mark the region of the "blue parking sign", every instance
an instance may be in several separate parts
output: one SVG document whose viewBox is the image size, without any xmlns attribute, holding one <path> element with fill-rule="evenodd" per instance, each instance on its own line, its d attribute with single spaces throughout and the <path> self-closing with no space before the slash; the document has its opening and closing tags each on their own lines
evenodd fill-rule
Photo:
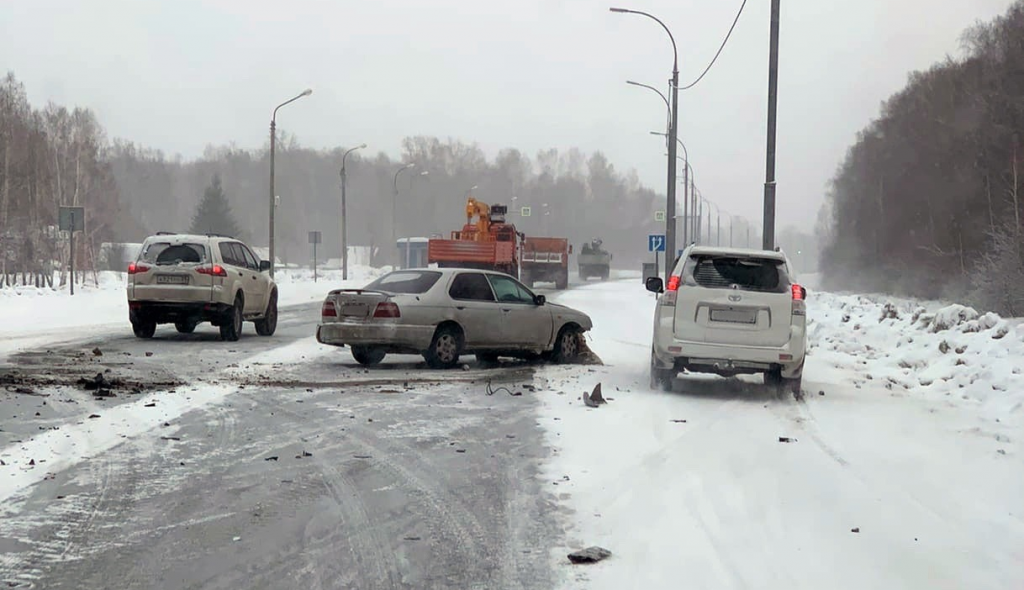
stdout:
<svg viewBox="0 0 1024 590">
<path fill-rule="evenodd" d="M 653 234 L 648 236 L 648 248 L 649 252 L 662 252 L 666 251 L 665 234 Z"/>
</svg>

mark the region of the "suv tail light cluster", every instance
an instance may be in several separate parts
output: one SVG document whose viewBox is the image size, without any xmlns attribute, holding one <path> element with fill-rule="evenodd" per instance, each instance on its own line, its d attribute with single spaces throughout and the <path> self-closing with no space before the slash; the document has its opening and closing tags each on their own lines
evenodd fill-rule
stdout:
<svg viewBox="0 0 1024 590">
<path fill-rule="evenodd" d="M 800 284 L 793 284 L 791 288 L 793 307 L 792 315 L 806 315 L 806 300 L 805 302 L 806 290 Z"/>
<path fill-rule="evenodd" d="M 227 272 L 223 267 L 219 265 L 208 266 L 198 267 L 195 271 L 199 273 L 216 277 L 227 277 Z"/>
<path fill-rule="evenodd" d="M 322 306 L 321 314 L 322 318 L 331 317 L 337 317 L 337 311 L 335 306 L 333 302 L 329 300 L 325 300 Z"/>
<path fill-rule="evenodd" d="M 150 271 L 151 267 L 142 263 L 131 262 L 128 266 L 127 270 L 129 275 L 141 274 Z"/>
<path fill-rule="evenodd" d="M 663 305 L 673 307 L 675 306 L 678 292 L 681 282 L 681 276 L 670 276 L 666 288 L 663 298 Z"/>
<path fill-rule="evenodd" d="M 379 302 L 376 307 L 373 316 L 375 318 L 397 318 L 401 317 L 400 309 L 395 302 Z"/>
</svg>

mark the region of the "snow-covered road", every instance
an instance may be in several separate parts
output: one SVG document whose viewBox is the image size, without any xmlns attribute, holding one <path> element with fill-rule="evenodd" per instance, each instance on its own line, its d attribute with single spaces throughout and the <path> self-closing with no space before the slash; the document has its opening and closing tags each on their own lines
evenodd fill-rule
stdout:
<svg viewBox="0 0 1024 590">
<path fill-rule="evenodd" d="M 177 588 L 181 587 L 542 588 L 945 588 L 1024 588 L 1024 360 L 1024 325 L 956 306 L 812 292 L 809 302 L 810 346 L 802 401 L 767 394 L 756 379 L 683 378 L 671 394 L 647 388 L 653 300 L 637 279 L 588 284 L 548 298 L 585 310 L 595 321 L 590 343 L 604 367 L 509 364 L 494 370 L 470 362 L 469 371 L 426 371 L 418 358 L 395 356 L 370 372 L 354 364 L 348 352 L 318 345 L 312 337 L 324 286 L 293 277 L 277 336 L 223 343 L 208 325 L 190 336 L 162 331 L 155 340 L 139 341 L 126 328 L 118 285 L 75 300 L 47 293 L 0 310 L 8 320 L 0 352 L 19 371 L 66 380 L 111 369 L 110 375 L 151 383 L 144 393 L 99 400 L 75 387 L 44 387 L 34 395 L 0 391 L 0 500 L 0 581 L 47 587 Z M 614 556 L 594 566 L 570 566 L 566 553 L 590 545 L 606 546 Z M 594 410 L 583 407 L 579 397 L 600 381 L 609 404 Z M 485 395 L 490 378 L 517 390 L 532 381 L 522 396 Z M 78 313 L 67 328 L 45 313 L 55 306 Z M 174 378 L 174 388 L 152 384 Z"/>
<path fill-rule="evenodd" d="M 592 347 L 609 366 L 581 375 L 572 369 L 550 368 L 541 371 L 556 394 L 542 397 L 541 420 L 555 453 L 544 471 L 570 521 L 570 550 L 596 544 L 612 550 L 614 557 L 591 567 L 569 566 L 561 547 L 551 557 L 562 568 L 565 588 L 610 589 L 635 588 L 1024 588 L 1024 463 L 1021 459 L 1024 328 L 997 320 L 936 331 L 933 317 L 911 321 L 914 309 L 897 310 L 909 317 L 880 321 L 883 304 L 862 297 L 812 294 L 809 304 L 813 348 L 805 374 L 805 402 L 774 398 L 753 379 L 684 378 L 670 395 L 646 387 L 654 300 L 637 281 L 594 285 L 564 294 L 558 301 L 587 310 L 595 319 Z M 583 407 L 578 396 L 599 381 L 611 403 L 595 410 Z"/>
</svg>

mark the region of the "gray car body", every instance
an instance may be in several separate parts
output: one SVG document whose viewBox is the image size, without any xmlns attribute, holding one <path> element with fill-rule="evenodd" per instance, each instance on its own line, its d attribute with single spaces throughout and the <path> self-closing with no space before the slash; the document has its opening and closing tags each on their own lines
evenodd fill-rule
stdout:
<svg viewBox="0 0 1024 590">
<path fill-rule="evenodd" d="M 449 293 L 454 280 L 461 274 L 471 273 L 513 281 L 533 298 L 533 292 L 507 274 L 471 269 L 444 268 L 440 269 L 410 269 L 414 272 L 436 272 L 441 276 L 426 292 L 418 294 L 392 293 L 382 290 L 347 289 L 332 291 L 324 301 L 324 306 L 334 306 L 337 317 L 323 317 L 317 329 L 317 340 L 324 344 L 339 346 L 371 346 L 391 353 L 420 354 L 428 348 L 439 327 L 445 325 L 457 325 L 463 336 L 462 353 L 499 353 L 512 355 L 539 354 L 553 350 L 557 335 L 566 326 L 574 326 L 584 332 L 592 329 L 592 321 L 587 314 L 563 305 L 545 302 L 540 305 L 534 302 L 484 301 L 453 299 Z M 401 315 L 396 318 L 374 318 L 373 313 L 378 304 L 387 302 L 397 304 Z"/>
</svg>

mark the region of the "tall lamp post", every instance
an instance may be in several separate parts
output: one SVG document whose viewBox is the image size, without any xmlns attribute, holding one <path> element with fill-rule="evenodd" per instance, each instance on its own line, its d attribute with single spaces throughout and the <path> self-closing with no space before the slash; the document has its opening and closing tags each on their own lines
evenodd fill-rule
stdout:
<svg viewBox="0 0 1024 590">
<path fill-rule="evenodd" d="M 342 219 L 341 228 L 341 250 L 343 269 L 343 280 L 348 280 L 347 235 L 346 191 L 347 178 L 346 163 L 346 159 L 354 150 L 367 148 L 365 143 L 348 150 L 343 154 L 342 165 L 340 171 L 342 195 L 341 200 L 341 215 Z"/>
<path fill-rule="evenodd" d="M 275 269 L 275 211 L 276 207 L 275 188 L 275 157 L 276 135 L 276 115 L 278 110 L 284 106 L 301 98 L 312 94 L 312 89 L 307 89 L 298 95 L 280 104 L 274 109 L 270 126 L 270 173 L 269 196 L 269 242 L 270 276 L 273 277 Z"/>
<path fill-rule="evenodd" d="M 408 169 L 415 168 L 416 164 L 414 163 L 410 163 L 396 170 L 393 181 L 393 195 L 391 211 L 391 242 L 389 248 L 397 248 L 396 223 L 396 211 L 398 192 L 398 187 L 397 183 L 399 175 L 404 171 Z"/>
<path fill-rule="evenodd" d="M 684 221 L 683 244 L 684 248 L 689 243 L 691 235 L 695 236 L 696 232 L 691 231 L 694 223 L 693 219 L 687 219 L 690 214 L 690 193 L 693 186 L 692 175 L 692 168 L 688 161 L 688 151 L 683 141 L 677 137 L 676 140 L 683 149 L 684 153 L 684 178 L 683 182 L 684 190 L 684 196 L 683 217 Z M 668 134 L 651 131 L 651 134 L 665 137 L 668 142 Z"/>
<path fill-rule="evenodd" d="M 668 27 L 659 19 L 648 13 L 631 9 L 611 7 L 611 12 L 644 16 L 658 23 L 669 36 L 673 49 L 673 64 L 672 77 L 670 83 L 670 109 L 671 113 L 669 128 L 667 198 L 666 225 L 666 256 L 674 257 L 676 253 L 675 219 L 676 199 L 676 169 L 675 164 L 677 148 L 678 96 L 678 53 L 674 37 Z M 666 265 L 665 274 L 666 283 L 672 269 Z"/>
</svg>

